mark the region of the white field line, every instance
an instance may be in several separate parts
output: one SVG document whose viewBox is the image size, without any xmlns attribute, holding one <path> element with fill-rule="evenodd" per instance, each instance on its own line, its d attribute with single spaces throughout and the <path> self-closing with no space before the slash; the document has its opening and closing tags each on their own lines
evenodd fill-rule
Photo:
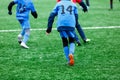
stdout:
<svg viewBox="0 0 120 80">
<path fill-rule="evenodd" d="M 107 26 L 105 27 L 85 27 L 82 29 L 90 29 L 88 30 L 95 29 L 111 29 L 120 28 L 120 26 Z M 17 32 L 22 30 L 19 29 L 17 30 L 0 30 L 0 32 Z M 40 31 L 48 29 L 46 28 L 40 28 L 36 29 L 31 29 L 31 31 Z M 56 28 L 52 28 L 52 30 L 56 30 Z"/>
</svg>

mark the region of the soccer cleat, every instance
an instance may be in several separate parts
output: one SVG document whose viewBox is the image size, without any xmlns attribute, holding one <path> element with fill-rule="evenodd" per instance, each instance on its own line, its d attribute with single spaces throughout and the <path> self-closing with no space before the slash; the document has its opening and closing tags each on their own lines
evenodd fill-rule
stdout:
<svg viewBox="0 0 120 80">
<path fill-rule="evenodd" d="M 18 41 L 18 42 L 20 45 L 22 41 Z"/>
<path fill-rule="evenodd" d="M 87 6 L 87 9 L 89 9 L 89 6 Z"/>
<path fill-rule="evenodd" d="M 74 59 L 72 54 L 69 54 L 69 65 L 72 66 L 74 65 Z"/>
<path fill-rule="evenodd" d="M 81 46 L 81 44 L 79 40 L 76 41 L 77 46 Z"/>
<path fill-rule="evenodd" d="M 84 43 L 90 42 L 92 40 L 88 39 L 86 39 L 85 38 Z"/>
<path fill-rule="evenodd" d="M 21 45 L 21 47 L 28 49 L 30 48 L 23 42 L 19 45 Z"/>
<path fill-rule="evenodd" d="M 20 33 L 18 36 L 18 43 L 21 44 L 22 40 L 22 35 Z"/>
<path fill-rule="evenodd" d="M 77 42 L 77 46 L 81 46 L 81 43 L 79 42 Z"/>
</svg>

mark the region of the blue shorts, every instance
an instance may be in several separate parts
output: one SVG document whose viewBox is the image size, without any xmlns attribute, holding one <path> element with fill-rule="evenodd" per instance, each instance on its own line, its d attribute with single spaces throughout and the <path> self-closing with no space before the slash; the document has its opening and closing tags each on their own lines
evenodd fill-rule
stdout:
<svg viewBox="0 0 120 80">
<path fill-rule="evenodd" d="M 22 27 L 23 28 L 30 28 L 30 24 L 28 20 L 18 20 L 20 24 Z"/>
<path fill-rule="evenodd" d="M 61 31 L 59 32 L 61 37 L 64 38 L 68 38 L 69 37 L 74 38 L 75 37 L 74 32 L 75 31 Z"/>
</svg>

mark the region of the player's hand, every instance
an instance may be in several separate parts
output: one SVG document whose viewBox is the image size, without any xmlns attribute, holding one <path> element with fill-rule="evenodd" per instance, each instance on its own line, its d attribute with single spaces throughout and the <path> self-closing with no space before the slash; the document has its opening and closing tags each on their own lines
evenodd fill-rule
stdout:
<svg viewBox="0 0 120 80">
<path fill-rule="evenodd" d="M 51 31 L 51 29 L 49 28 L 47 28 L 46 33 L 48 33 L 48 35 Z"/>
<path fill-rule="evenodd" d="M 12 15 L 12 12 L 10 11 L 7 13 L 10 15 Z"/>
<path fill-rule="evenodd" d="M 46 31 L 46 35 L 49 35 L 51 33 L 47 33 Z"/>
</svg>

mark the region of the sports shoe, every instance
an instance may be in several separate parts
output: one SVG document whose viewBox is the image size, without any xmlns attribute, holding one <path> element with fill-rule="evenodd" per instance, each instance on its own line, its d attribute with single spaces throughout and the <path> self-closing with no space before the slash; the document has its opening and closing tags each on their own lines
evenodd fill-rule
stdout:
<svg viewBox="0 0 120 80">
<path fill-rule="evenodd" d="M 81 46 L 81 43 L 79 42 L 77 42 L 77 46 Z"/>
<path fill-rule="evenodd" d="M 88 39 L 86 39 L 85 38 L 84 43 L 90 42 L 92 40 Z"/>
<path fill-rule="evenodd" d="M 87 10 L 88 9 L 91 7 L 87 6 Z"/>
<path fill-rule="evenodd" d="M 76 42 L 77 46 L 81 46 L 80 40 L 76 40 Z"/>
<path fill-rule="evenodd" d="M 21 45 L 21 47 L 28 49 L 30 48 L 23 42 L 19 45 Z"/>
<path fill-rule="evenodd" d="M 21 44 L 22 40 L 22 35 L 20 33 L 18 36 L 18 43 Z"/>
<path fill-rule="evenodd" d="M 72 66 L 74 65 L 74 59 L 72 54 L 69 54 L 69 65 Z"/>
</svg>

